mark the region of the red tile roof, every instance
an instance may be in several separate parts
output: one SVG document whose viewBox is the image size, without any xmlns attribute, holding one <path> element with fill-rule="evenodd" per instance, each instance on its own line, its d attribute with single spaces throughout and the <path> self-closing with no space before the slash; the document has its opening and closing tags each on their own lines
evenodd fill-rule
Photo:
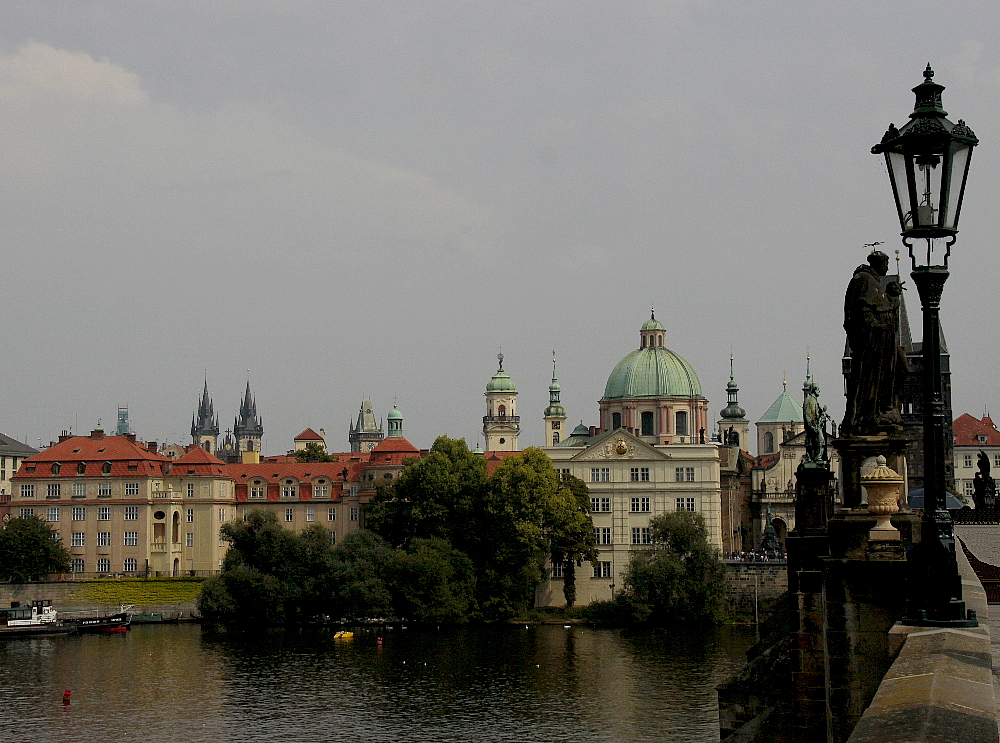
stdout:
<svg viewBox="0 0 1000 743">
<path fill-rule="evenodd" d="M 224 463 L 203 448 L 196 446 L 190 446 L 183 455 L 167 467 L 167 474 L 174 477 L 195 476 L 205 476 L 230 477 L 224 468 Z"/>
<path fill-rule="evenodd" d="M 953 421 L 953 431 L 955 438 L 955 446 L 1000 446 L 1000 431 L 996 427 L 990 417 L 984 416 L 982 420 L 977 419 L 966 412 Z M 985 444 L 979 441 L 979 436 L 986 436 Z"/>
<path fill-rule="evenodd" d="M 259 464 L 231 464 L 223 466 L 228 475 L 234 478 L 237 484 L 243 484 L 252 479 L 259 479 L 274 485 L 287 478 L 292 478 L 300 482 L 311 482 L 321 478 L 331 481 L 343 481 L 340 477 L 345 467 L 342 463 L 336 462 L 323 463 L 315 462 L 310 463 L 288 462 L 267 462 Z"/>
<path fill-rule="evenodd" d="M 293 439 L 293 441 L 325 441 L 324 437 L 314 431 L 310 428 L 307 428 Z"/>
<path fill-rule="evenodd" d="M 124 436 L 78 436 L 68 438 L 23 460 L 15 478 L 41 478 L 109 475 L 115 477 L 142 476 L 162 476 L 165 464 L 173 461 L 158 452 L 154 452 Z M 53 463 L 60 463 L 58 474 L 52 474 Z M 111 471 L 105 474 L 104 465 L 111 462 Z"/>
<path fill-rule="evenodd" d="M 419 454 L 420 450 L 403 437 L 395 436 L 397 437 L 388 437 L 384 439 L 375 447 L 371 451 L 372 454 L 379 453 L 390 453 L 403 452 L 413 454 Z"/>
</svg>

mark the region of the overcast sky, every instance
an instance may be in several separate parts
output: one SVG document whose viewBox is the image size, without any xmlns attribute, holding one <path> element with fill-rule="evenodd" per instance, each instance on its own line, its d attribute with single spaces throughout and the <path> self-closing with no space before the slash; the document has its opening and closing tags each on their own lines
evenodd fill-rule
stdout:
<svg viewBox="0 0 1000 743">
<path fill-rule="evenodd" d="M 841 372 L 843 291 L 868 242 L 883 240 L 888 253 L 899 246 L 899 230 L 883 160 L 869 153 L 890 122 L 904 124 L 925 64 L 932 63 L 952 121 L 963 117 L 979 137 L 941 313 L 952 358 L 955 414 L 1000 408 L 996 385 L 996 234 L 988 228 L 997 211 L 1000 77 L 1000 12 L 989 2 L 584 2 L 334 2 L 5 0 L 0 28 L 0 270 L 4 279 L 1 431 L 37 446 L 67 428 L 113 427 L 116 407 L 126 403 L 140 438 L 185 443 L 205 372 L 224 429 L 232 425 L 248 375 L 265 425 L 265 454 L 282 453 L 304 427 L 325 428 L 330 448 L 342 450 L 364 394 L 382 419 L 397 399 L 407 438 L 425 448 L 441 433 L 480 442 L 485 389 L 500 349 L 518 390 L 523 446 L 540 444 L 553 349 L 570 423 L 597 424 L 597 401 L 616 362 L 636 347 L 651 305 L 667 329 L 667 345 L 695 366 L 714 416 L 724 405 L 732 348 L 741 403 L 755 422 L 777 396 L 786 370 L 790 392 L 800 399 L 807 347 L 824 402 L 839 420 L 844 408 Z M 915 337 L 919 338 L 919 301 L 913 288 L 906 294 Z"/>
</svg>

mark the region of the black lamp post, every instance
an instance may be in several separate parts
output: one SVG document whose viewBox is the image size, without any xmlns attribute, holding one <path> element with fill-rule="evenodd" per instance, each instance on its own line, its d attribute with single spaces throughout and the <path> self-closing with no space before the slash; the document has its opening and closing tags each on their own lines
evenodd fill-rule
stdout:
<svg viewBox="0 0 1000 743">
<path fill-rule="evenodd" d="M 941 101 L 942 86 L 933 82 L 933 71 L 928 64 L 922 83 L 913 89 L 917 99 L 909 121 L 899 130 L 892 124 L 872 153 L 885 155 L 902 231 L 902 243 L 907 247 L 912 265 L 912 277 L 920 296 L 923 318 L 924 510 L 921 523 L 921 541 L 910 550 L 911 586 L 905 623 L 936 626 L 976 626 L 974 612 L 966 612 L 956 560 L 953 524 L 946 506 L 945 437 L 947 429 L 940 364 L 940 301 L 948 272 L 948 260 L 955 237 L 972 151 L 978 140 L 961 119 L 956 125 L 947 119 Z M 924 241 L 915 251 L 914 242 Z"/>
</svg>

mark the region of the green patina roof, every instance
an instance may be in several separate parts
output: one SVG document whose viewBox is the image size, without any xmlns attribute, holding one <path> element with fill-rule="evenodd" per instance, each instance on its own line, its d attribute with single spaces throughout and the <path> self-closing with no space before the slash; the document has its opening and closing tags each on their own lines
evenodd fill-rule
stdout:
<svg viewBox="0 0 1000 743">
<path fill-rule="evenodd" d="M 487 386 L 486 392 L 512 392 L 516 390 L 513 382 L 509 376 L 501 367 L 493 376 Z"/>
<path fill-rule="evenodd" d="M 788 395 L 787 390 L 783 390 L 781 394 L 769 408 L 758 422 L 759 423 L 790 422 L 803 422 L 803 413 L 801 405 Z"/>
<path fill-rule="evenodd" d="M 570 436 L 555 446 L 564 447 L 582 447 L 587 445 L 590 439 L 589 432 L 589 428 L 581 422 L 573 431 Z"/>
<path fill-rule="evenodd" d="M 544 413 L 544 417 L 557 417 L 566 418 L 566 412 L 563 406 L 559 405 L 550 405 L 545 409 Z"/>
<path fill-rule="evenodd" d="M 655 317 L 651 317 L 651 319 L 646 321 L 641 328 L 642 331 L 651 330 L 665 330 L 665 328 Z"/>
<path fill-rule="evenodd" d="M 387 420 L 401 420 L 403 417 L 402 413 L 394 406 L 392 410 L 387 414 Z"/>
<path fill-rule="evenodd" d="M 624 399 L 644 397 L 702 397 L 702 390 L 699 379 L 690 364 L 680 356 L 669 349 L 656 347 L 635 350 L 622 359 L 609 376 L 603 399 Z"/>
</svg>

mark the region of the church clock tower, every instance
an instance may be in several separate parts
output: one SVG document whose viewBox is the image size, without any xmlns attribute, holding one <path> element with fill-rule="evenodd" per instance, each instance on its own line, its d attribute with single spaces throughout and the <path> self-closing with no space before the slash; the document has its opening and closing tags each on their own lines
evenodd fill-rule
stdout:
<svg viewBox="0 0 1000 743">
<path fill-rule="evenodd" d="M 486 451 L 518 451 L 519 417 L 516 413 L 516 400 L 517 394 L 514 384 L 502 367 L 503 353 L 498 354 L 499 368 L 488 383 L 485 395 L 487 399 L 487 412 L 483 419 L 483 431 Z"/>
<path fill-rule="evenodd" d="M 566 435 L 564 429 L 565 425 L 566 413 L 560 402 L 560 395 L 561 389 L 556 377 L 556 366 L 555 351 L 553 351 L 553 374 L 549 389 L 550 400 L 549 405 L 544 411 L 545 429 L 545 441 L 544 446 L 557 446 Z"/>
</svg>

